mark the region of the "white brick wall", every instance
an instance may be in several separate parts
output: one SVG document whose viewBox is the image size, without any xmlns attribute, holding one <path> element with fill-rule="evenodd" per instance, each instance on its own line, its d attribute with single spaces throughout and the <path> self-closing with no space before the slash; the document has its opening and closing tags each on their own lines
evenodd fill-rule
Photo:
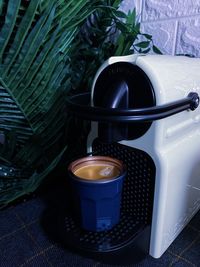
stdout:
<svg viewBox="0 0 200 267">
<path fill-rule="evenodd" d="M 154 42 L 160 49 L 164 54 L 191 54 L 197 57 L 200 57 L 200 0 L 124 0 L 122 4 L 122 9 L 127 11 L 136 7 L 137 13 L 140 19 L 141 23 L 141 29 L 144 33 L 148 33 L 153 35 Z"/>
</svg>

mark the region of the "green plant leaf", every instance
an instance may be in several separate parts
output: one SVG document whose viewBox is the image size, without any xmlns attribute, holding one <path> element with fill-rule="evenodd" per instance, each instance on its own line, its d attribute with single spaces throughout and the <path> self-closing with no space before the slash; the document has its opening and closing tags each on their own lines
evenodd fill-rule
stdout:
<svg viewBox="0 0 200 267">
<path fill-rule="evenodd" d="M 144 37 L 150 40 L 152 40 L 152 35 L 146 34 L 142 34 Z"/>
<path fill-rule="evenodd" d="M 143 49 L 142 53 L 146 54 L 150 52 L 151 50 L 151 48 L 149 48 L 144 50 Z"/>
<path fill-rule="evenodd" d="M 48 31 L 49 30 L 54 16 L 55 8 L 52 9 L 52 6 L 50 6 L 46 13 L 41 18 L 31 32 L 29 36 L 25 42 L 20 53 L 19 58 L 11 69 L 10 73 L 6 78 L 7 83 L 10 88 L 10 86 L 12 87 L 14 82 L 15 83 L 19 81 L 17 80 L 23 79 L 23 78 L 33 61 L 37 53 L 42 42 Z M 49 14 L 50 9 L 51 13 Z"/>
<path fill-rule="evenodd" d="M 124 12 L 119 10 L 115 10 L 114 12 L 113 10 L 114 15 L 118 18 L 121 18 L 126 19 L 127 17 L 127 16 Z"/>
<path fill-rule="evenodd" d="M 108 5 L 113 7 L 117 9 L 119 6 L 121 2 L 121 0 L 115 0 L 112 2 L 108 3 Z"/>
<path fill-rule="evenodd" d="M 34 191 L 40 185 L 43 180 L 57 165 L 60 161 L 67 148 L 67 146 L 65 146 L 62 150 L 49 165 L 48 167 L 44 169 L 40 174 L 36 171 L 28 178 L 30 179 L 22 180 L 12 179 L 14 180 L 9 182 L 9 185 L 6 190 L 1 190 L 0 207 L 1 208 L 5 207 L 8 204 L 17 198 L 24 195 Z"/>
<path fill-rule="evenodd" d="M 30 86 L 34 78 L 41 67 L 42 64 L 44 63 L 48 56 L 48 52 L 49 54 L 55 42 L 55 39 L 59 30 L 59 26 L 58 26 L 47 43 L 43 46 L 41 50 L 30 67 L 30 68 L 23 80 L 18 86 L 14 85 L 13 87 L 13 91 L 14 93 L 16 89 L 18 92 L 18 96 L 16 96 L 20 99 L 21 96 L 24 92 L 25 88 L 28 88 L 30 92 Z"/>
<path fill-rule="evenodd" d="M 127 19 L 126 24 L 129 25 L 130 25 L 131 29 L 133 27 L 134 28 L 136 21 L 136 10 L 134 7 L 133 11 L 131 11 L 129 10 L 127 17 Z"/>
<path fill-rule="evenodd" d="M 136 23 L 135 27 L 134 27 L 133 31 L 138 35 L 140 34 L 140 23 Z"/>
<path fill-rule="evenodd" d="M 150 43 L 150 41 L 144 41 L 140 42 L 133 45 L 140 48 L 145 48 L 149 47 Z"/>
<path fill-rule="evenodd" d="M 128 31 L 127 27 L 123 22 L 119 21 L 117 23 L 116 21 L 116 26 L 118 30 L 120 30 L 122 34 L 126 34 Z"/>
<path fill-rule="evenodd" d="M 50 45 L 47 42 L 45 49 L 44 47 L 45 52 L 45 56 L 42 49 L 41 53 L 43 54 L 38 54 L 42 56 L 42 58 L 39 65 L 38 62 L 38 58 L 36 58 L 35 64 L 31 65 L 37 69 L 31 69 L 27 75 L 31 75 L 32 78 L 34 76 L 33 80 L 28 81 L 28 79 L 26 84 L 25 82 L 25 85 L 21 84 L 20 91 L 17 96 L 20 102 L 22 107 L 25 108 L 26 105 L 28 105 L 28 101 L 29 97 L 31 100 L 31 97 L 36 90 L 40 90 L 39 88 L 39 84 L 43 82 L 44 85 L 44 77 L 46 73 L 48 76 L 49 69 L 52 63 L 51 63 L 53 59 L 58 60 L 59 53 L 60 47 L 63 43 L 68 43 L 70 47 L 69 39 L 70 40 L 72 40 L 72 36 L 75 34 L 75 30 L 71 32 L 63 33 L 63 34 L 54 44 L 53 48 L 48 46 Z M 56 33 L 54 37 L 52 36 L 53 40 L 55 40 L 56 35 Z M 35 76 L 33 75 L 34 72 Z M 41 66 L 41 68 L 38 67 Z M 47 51 L 45 50 L 48 49 Z"/>
<path fill-rule="evenodd" d="M 0 61 L 2 64 L 3 59 L 2 57 L 7 44 L 8 44 L 9 40 L 10 37 L 15 26 L 15 21 L 16 23 L 17 16 L 19 9 L 21 0 L 9 0 L 8 2 L 6 18 L 5 22 L 0 32 Z"/>
<path fill-rule="evenodd" d="M 2 14 L 3 6 L 3 1 L 0 1 L 0 16 Z"/>
<path fill-rule="evenodd" d="M 153 46 L 153 52 L 157 54 L 162 54 L 162 53 L 154 44 Z"/>
<path fill-rule="evenodd" d="M 8 88 L 0 87 L 0 116 L 1 120 L 0 129 L 5 130 L 7 134 L 8 129 L 12 130 L 15 130 L 17 137 L 18 146 L 20 147 L 25 142 L 23 141 L 29 139 L 29 138 L 32 133 L 32 130 L 28 122 L 24 116 L 18 105 L 15 101 L 15 100 L 8 92 Z"/>
<path fill-rule="evenodd" d="M 19 25 L 17 32 L 9 50 L 5 57 L 4 63 L 3 74 L 4 78 L 7 74 L 18 54 L 23 43 L 27 35 L 28 31 L 29 31 L 34 20 L 36 11 L 40 0 L 34 0 L 36 1 L 31 1 Z"/>
</svg>

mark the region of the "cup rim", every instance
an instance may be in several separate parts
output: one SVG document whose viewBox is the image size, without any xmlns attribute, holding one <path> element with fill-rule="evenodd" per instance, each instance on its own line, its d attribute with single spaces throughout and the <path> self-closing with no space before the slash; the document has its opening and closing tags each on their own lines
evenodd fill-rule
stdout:
<svg viewBox="0 0 200 267">
<path fill-rule="evenodd" d="M 83 157 L 76 160 L 70 163 L 68 167 L 68 173 L 69 171 L 72 175 L 73 179 L 84 182 L 89 183 L 101 183 L 110 182 L 115 180 L 121 177 L 125 171 L 125 166 L 122 161 L 113 157 L 109 156 L 94 156 L 90 155 L 92 156 Z M 113 177 L 109 178 L 105 178 L 94 180 L 89 180 L 78 176 L 73 173 L 78 169 L 78 166 L 83 165 L 88 162 L 89 162 L 89 164 L 96 162 L 100 163 L 100 162 L 109 164 L 110 163 L 118 168 L 120 172 L 119 174 Z"/>
</svg>

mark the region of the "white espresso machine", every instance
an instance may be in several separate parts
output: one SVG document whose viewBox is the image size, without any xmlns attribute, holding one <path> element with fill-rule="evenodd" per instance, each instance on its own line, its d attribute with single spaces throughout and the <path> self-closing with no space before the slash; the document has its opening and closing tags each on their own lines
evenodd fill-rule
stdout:
<svg viewBox="0 0 200 267">
<path fill-rule="evenodd" d="M 67 233 L 75 247 L 76 241 L 78 248 L 96 254 L 107 255 L 127 250 L 130 255 L 139 250 L 143 251 L 158 259 L 166 250 L 199 209 L 200 205 L 200 110 L 199 106 L 200 82 L 200 59 L 183 56 L 151 55 L 131 55 L 119 57 L 111 57 L 102 65 L 95 76 L 92 88 L 92 92 L 73 96 L 69 99 L 67 104 L 69 112 L 83 119 L 91 121 L 91 128 L 87 142 L 88 152 L 101 155 L 110 155 L 123 161 L 127 167 L 127 177 L 124 185 L 121 209 L 121 222 L 111 230 L 104 233 L 83 233 L 77 238 L 77 231 L 73 230 L 69 227 Z"/>
</svg>

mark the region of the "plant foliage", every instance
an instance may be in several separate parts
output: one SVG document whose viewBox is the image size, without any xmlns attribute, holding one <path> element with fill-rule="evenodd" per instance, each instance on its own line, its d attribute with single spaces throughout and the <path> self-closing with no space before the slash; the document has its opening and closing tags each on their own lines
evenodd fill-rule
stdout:
<svg viewBox="0 0 200 267">
<path fill-rule="evenodd" d="M 140 25 L 136 18 L 135 10 L 127 15 L 117 9 L 121 1 L 115 0 L 6 0 L 0 0 L 0 129 L 0 206 L 5 205 L 22 195 L 34 191 L 45 177 L 58 163 L 64 152 L 69 151 L 69 142 L 77 143 L 78 134 L 84 138 L 76 129 L 76 133 L 69 131 L 69 125 L 74 124 L 75 120 L 69 120 L 65 105 L 65 101 L 69 94 L 83 90 L 89 90 L 92 79 L 97 69 L 104 60 L 113 55 L 125 55 L 136 51 L 146 53 L 152 50 L 157 53 L 161 52 L 153 45 L 152 36 L 140 33 Z M 146 40 L 139 43 L 139 36 L 143 36 Z"/>
</svg>

